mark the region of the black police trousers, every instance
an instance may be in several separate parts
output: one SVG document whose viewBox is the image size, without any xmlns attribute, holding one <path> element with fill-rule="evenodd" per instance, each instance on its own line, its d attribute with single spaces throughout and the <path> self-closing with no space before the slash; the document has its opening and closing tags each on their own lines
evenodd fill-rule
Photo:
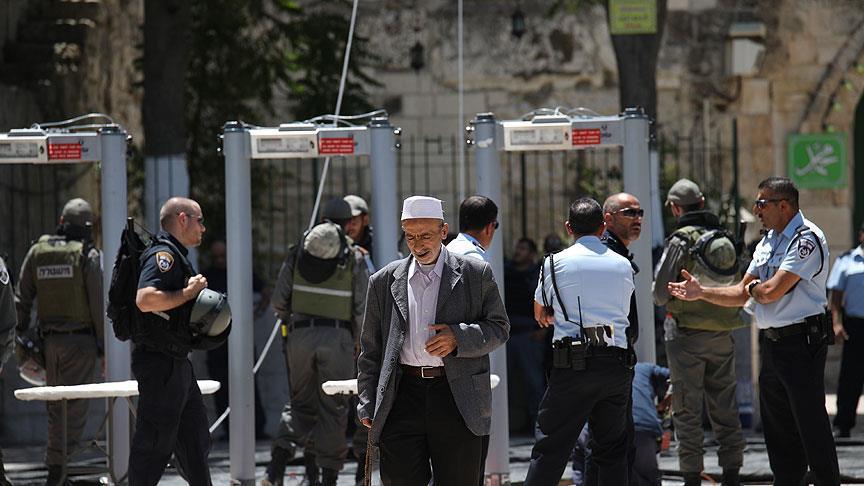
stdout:
<svg viewBox="0 0 864 486">
<path fill-rule="evenodd" d="M 627 452 L 628 442 L 626 429 L 628 409 L 627 405 L 631 392 L 633 372 L 614 356 L 588 356 L 586 370 L 577 371 L 569 368 L 551 368 L 547 388 L 539 407 L 537 423 L 538 439 L 533 449 L 530 467 L 524 485 L 529 486 L 556 486 L 561 479 L 568 460 L 581 431 L 587 420 L 593 436 L 589 444 L 597 469 L 597 483 L 601 486 L 619 486 L 628 484 Z"/>
<path fill-rule="evenodd" d="M 192 486 L 209 486 L 211 482 L 207 460 L 211 443 L 208 428 L 207 414 L 191 363 L 187 358 L 176 358 L 138 346 L 132 353 L 131 369 L 138 382 L 139 393 L 135 434 L 132 440 L 129 463 L 129 486 L 146 486 L 157 485 L 173 453 L 178 472 Z"/>
<path fill-rule="evenodd" d="M 812 473 L 812 479 L 817 486 L 835 486 L 840 484 L 837 454 L 825 405 L 824 371 L 828 346 L 822 342 L 809 343 L 805 334 L 784 337 L 776 341 L 768 340 L 760 331 L 760 345 L 762 360 L 759 379 L 760 407 L 766 445 L 775 486 L 798 486 L 804 483 L 808 465 Z"/>
<path fill-rule="evenodd" d="M 856 420 L 856 411 L 860 396 L 864 387 L 864 319 L 844 315 L 843 323 L 849 339 L 843 342 L 843 348 L 837 395 L 837 414 L 834 420 L 834 428 L 845 432 L 854 428 Z"/>
</svg>

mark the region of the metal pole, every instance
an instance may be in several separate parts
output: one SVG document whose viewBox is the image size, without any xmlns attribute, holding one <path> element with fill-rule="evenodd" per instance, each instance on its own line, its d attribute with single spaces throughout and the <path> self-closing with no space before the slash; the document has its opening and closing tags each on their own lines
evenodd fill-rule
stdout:
<svg viewBox="0 0 864 486">
<path fill-rule="evenodd" d="M 252 258 L 251 195 L 251 157 L 249 131 L 238 122 L 227 122 L 224 128 L 224 145 L 226 189 L 226 215 L 228 298 L 233 317 L 232 331 L 229 337 L 229 405 L 231 409 L 229 454 L 230 458 L 230 476 L 236 484 L 254 486 L 255 482 L 255 414 L 253 404 L 254 389 L 253 380 Z"/>
<path fill-rule="evenodd" d="M 373 234 L 374 251 L 373 258 L 377 268 L 383 268 L 387 263 L 398 259 L 399 214 L 397 192 L 398 188 L 396 180 L 396 145 L 394 129 L 390 124 L 387 117 L 375 117 L 370 121 L 369 128 L 371 147 L 372 195 L 372 216 L 375 230 Z"/>
<path fill-rule="evenodd" d="M 649 120 L 641 109 L 628 108 L 624 114 L 624 134 L 623 157 L 624 185 L 625 191 L 634 195 L 642 202 L 643 206 L 650 204 L 651 198 L 651 178 L 658 176 L 650 171 L 649 138 Z M 636 352 L 640 362 L 656 363 L 656 356 L 652 286 L 653 271 L 651 254 L 652 230 L 651 224 L 643 224 L 641 236 L 629 246 L 635 256 L 635 260 L 640 269 L 639 274 L 635 276 L 637 307 L 639 318 L 639 338 L 636 344 Z"/>
<path fill-rule="evenodd" d="M 126 223 L 127 205 L 126 132 L 118 125 L 110 125 L 99 129 L 101 149 L 101 215 L 103 250 L 103 302 L 107 302 L 111 281 L 113 260 L 119 248 L 121 234 Z M 130 417 L 128 407 L 113 407 L 109 418 L 108 431 L 109 467 L 114 478 L 119 478 L 127 474 L 130 449 Z M 106 316 L 104 334 L 106 369 L 106 381 L 128 381 L 131 377 L 130 352 L 130 345 L 115 338 L 112 325 Z"/>
<path fill-rule="evenodd" d="M 488 484 L 496 485 L 509 483 L 509 432 L 507 390 L 508 390 L 506 349 L 503 345 L 491 353 L 491 372 L 500 376 L 499 386 L 492 390 L 492 424 L 488 455 L 486 462 L 486 474 L 491 480 Z M 477 194 L 488 197 L 501 207 L 502 199 L 499 153 L 495 141 L 497 125 L 493 113 L 482 113 L 475 117 L 475 154 Z M 502 299 L 504 298 L 503 257 L 503 245 L 502 238 L 505 228 L 500 227 L 498 231 L 499 235 L 487 250 L 486 256 L 492 267 Z M 502 227 L 505 222 L 501 221 Z"/>
</svg>

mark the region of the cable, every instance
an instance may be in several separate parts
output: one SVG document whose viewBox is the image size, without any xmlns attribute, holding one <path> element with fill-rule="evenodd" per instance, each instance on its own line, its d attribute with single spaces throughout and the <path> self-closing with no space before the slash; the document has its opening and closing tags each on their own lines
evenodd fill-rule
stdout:
<svg viewBox="0 0 864 486">
<path fill-rule="evenodd" d="M 33 123 L 33 128 L 39 128 L 62 127 L 80 121 L 92 118 L 103 118 L 108 120 L 112 124 L 116 123 L 109 115 L 101 113 L 96 113 L 94 112 L 65 120 L 54 122 Z M 100 127 L 104 125 L 96 125 Z"/>
<path fill-rule="evenodd" d="M 346 45 L 342 71 L 337 99 L 336 108 L 334 113 L 333 127 L 337 126 L 338 121 L 341 109 L 350 58 L 350 53 L 353 40 L 353 36 L 359 0 L 354 0 L 353 3 L 348 38 Z M 316 221 L 321 199 L 329 168 L 331 157 L 325 157 L 325 162 L 314 205 L 307 231 L 311 229 Z"/>
<path fill-rule="evenodd" d="M 253 367 L 253 375 L 256 374 L 268 352 L 283 321 L 281 318 L 276 320 L 276 321 L 269 337 L 257 361 Z M 212 434 L 224 421 L 230 413 L 230 406 L 225 408 L 226 409 L 209 428 L 209 433 Z"/>
</svg>

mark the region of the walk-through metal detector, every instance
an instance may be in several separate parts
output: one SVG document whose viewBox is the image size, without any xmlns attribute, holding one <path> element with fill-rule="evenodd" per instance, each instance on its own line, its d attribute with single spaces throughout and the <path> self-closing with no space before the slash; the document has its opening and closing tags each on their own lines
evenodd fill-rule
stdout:
<svg viewBox="0 0 864 486">
<path fill-rule="evenodd" d="M 257 159 L 310 158 L 332 156 L 354 156 L 369 155 L 371 160 L 373 193 L 372 200 L 374 227 L 374 261 L 379 268 L 398 258 L 398 222 L 396 172 L 397 130 L 391 126 L 387 117 L 375 117 L 367 126 L 335 127 L 303 123 L 287 123 L 275 128 L 250 127 L 240 122 L 228 122 L 224 127 L 223 153 L 225 157 L 228 294 L 234 324 L 229 339 L 229 403 L 233 416 L 230 422 L 230 473 L 232 480 L 244 485 L 255 485 L 255 459 L 253 390 L 252 259 L 251 162 Z"/>
<path fill-rule="evenodd" d="M 120 237 L 127 219 L 127 171 L 126 167 L 127 133 L 120 125 L 108 124 L 95 129 L 91 128 L 86 131 L 71 131 L 63 129 L 14 129 L 7 133 L 0 134 L 0 164 L 46 164 L 99 163 L 101 168 L 101 216 L 103 251 L 103 301 L 107 302 L 111 279 L 113 259 L 119 249 Z M 130 428 L 129 411 L 123 406 L 112 408 L 108 421 L 108 454 L 109 468 L 114 482 L 127 474 L 130 445 Z M 105 339 L 106 381 L 124 381 L 130 379 L 130 345 L 115 338 L 112 325 L 105 317 Z"/>
<path fill-rule="evenodd" d="M 627 109 L 623 114 L 616 116 L 570 116 L 565 114 L 539 115 L 530 120 L 497 121 L 492 113 L 477 114 L 470 128 L 469 139 L 475 147 L 477 194 L 486 196 L 500 204 L 502 200 L 499 151 L 538 151 L 542 152 L 580 150 L 602 147 L 619 146 L 623 148 L 624 190 L 636 196 L 645 208 L 650 206 L 649 120 L 640 109 Z M 492 430 L 486 466 L 487 484 L 503 484 L 509 480 L 509 435 L 507 401 L 506 348 L 502 347 L 491 354 L 491 371 L 501 377 L 501 384 L 493 392 Z M 638 312 L 640 316 L 640 335 L 636 348 L 640 361 L 655 362 L 653 310 L 651 292 L 652 275 L 651 254 L 651 225 L 645 224 L 639 239 L 629 245 L 641 270 L 635 278 Z M 495 238 L 487 253 L 487 258 L 491 263 L 503 297 L 503 259 L 502 238 Z M 563 214 L 559 216 L 562 222 L 568 217 Z"/>
</svg>

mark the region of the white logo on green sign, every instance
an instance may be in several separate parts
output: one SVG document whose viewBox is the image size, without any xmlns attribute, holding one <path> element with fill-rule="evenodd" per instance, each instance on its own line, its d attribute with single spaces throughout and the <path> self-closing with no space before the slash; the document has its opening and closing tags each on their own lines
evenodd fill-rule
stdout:
<svg viewBox="0 0 864 486">
<path fill-rule="evenodd" d="M 791 134 L 788 141 L 788 170 L 789 176 L 800 188 L 809 189 L 840 188 L 846 186 L 847 156 L 845 135 L 837 133 L 826 133 L 822 134 Z"/>
</svg>

